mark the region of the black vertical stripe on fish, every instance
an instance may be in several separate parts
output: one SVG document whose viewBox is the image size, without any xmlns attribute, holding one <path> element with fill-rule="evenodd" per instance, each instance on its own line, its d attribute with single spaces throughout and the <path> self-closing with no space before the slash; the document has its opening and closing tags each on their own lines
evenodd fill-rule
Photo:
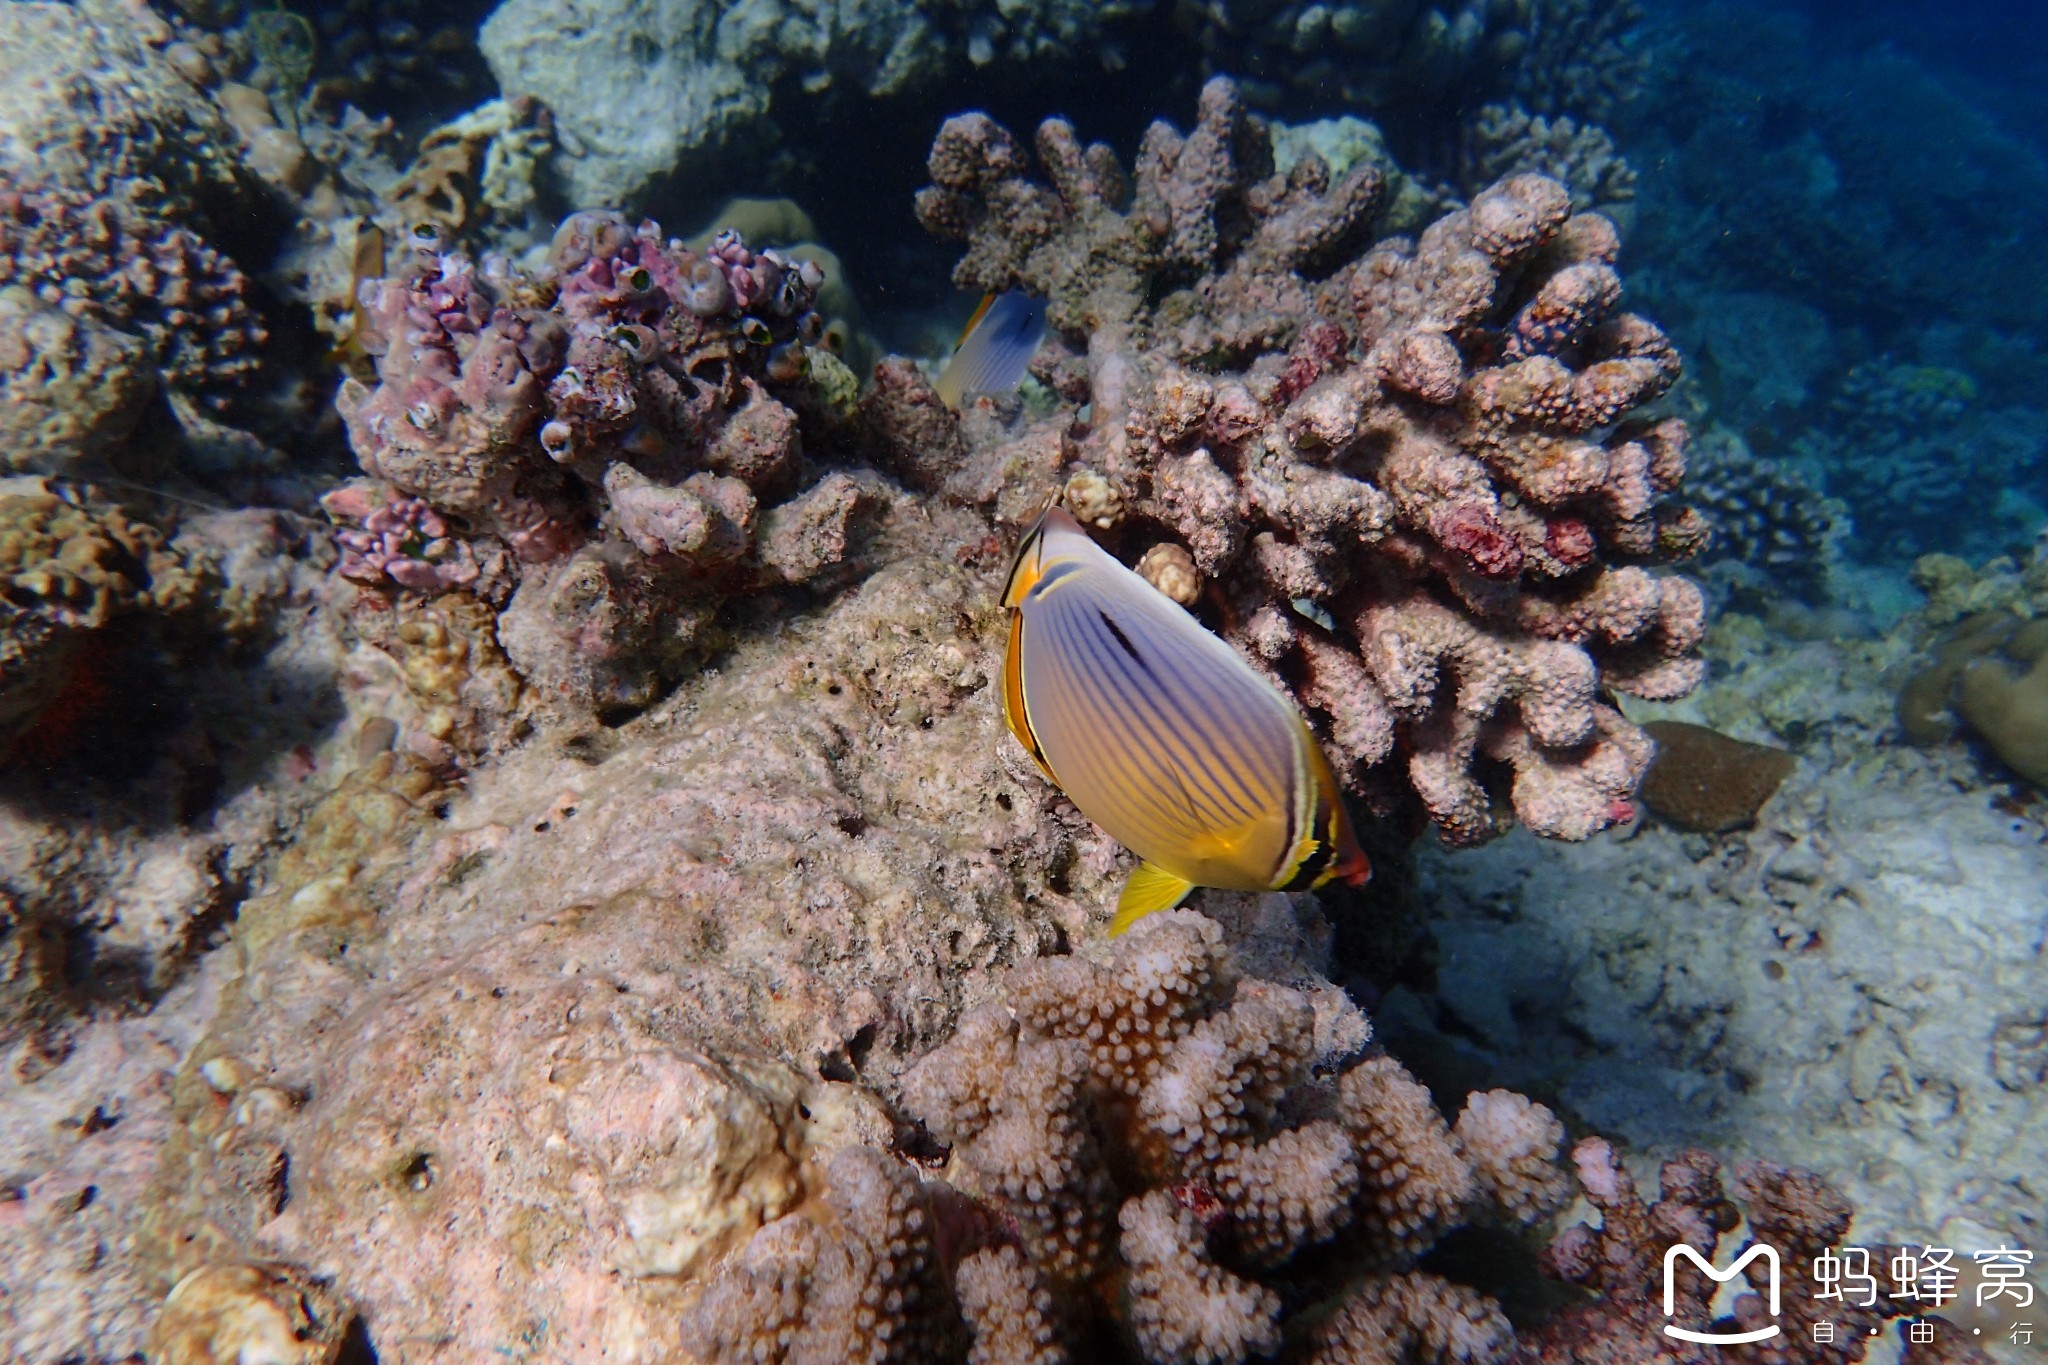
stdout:
<svg viewBox="0 0 2048 1365">
<path fill-rule="evenodd" d="M 1088 707 L 1085 699 L 1058 681 L 1042 681 L 1034 690 L 1029 677 L 1033 648 L 1026 640 L 1027 700 L 1035 689 L 1045 702 L 1066 713 L 1067 724 L 1094 729 L 1106 738 L 1122 740 L 1124 755 L 1159 751 L 1163 744 L 1144 712 L 1129 703 L 1106 713 Z M 1175 808 L 1155 781 L 1146 780 L 1142 767 L 1106 756 L 1119 753 L 1114 746 L 1090 756 L 1076 768 L 1077 755 L 1057 752 L 1064 746 L 1055 738 L 1049 751 L 1056 774 L 1065 770 L 1064 783 L 1100 768 L 1111 770 L 1103 775 L 1120 778 L 1125 789 L 1118 795 L 1132 815 L 1155 822 L 1168 831 L 1183 820 L 1192 821 L 1191 827 L 1199 827 L 1192 811 Z M 1091 655 L 1072 635 L 1073 622 L 1066 613 L 1055 613 L 1039 622 L 1056 657 L 1071 659 L 1097 690 L 1115 689 L 1115 682 L 1095 671 Z M 1132 729 L 1142 730 L 1142 735 L 1131 734 Z"/>
<path fill-rule="evenodd" d="M 1232 809 L 1239 820 L 1255 820 L 1262 806 L 1232 762 L 1239 756 L 1223 753 L 1218 747 L 1215 733 L 1204 725 L 1185 725 L 1187 709 L 1173 689 L 1158 685 L 1160 680 L 1153 675 L 1154 691 L 1148 694 L 1142 683 L 1107 653 L 1109 645 L 1082 620 L 1063 621 L 1084 642 L 1075 652 L 1099 666 L 1091 671 L 1098 684 L 1112 688 L 1123 705 L 1121 714 L 1128 718 L 1144 718 L 1154 752 L 1166 758 L 1178 757 L 1187 765 L 1204 770 L 1212 780 L 1198 784 L 1202 790 L 1212 792 L 1215 799 L 1207 804 L 1212 818 L 1229 822 Z M 1162 710 L 1161 701 L 1172 707 L 1171 716 Z"/>
<path fill-rule="evenodd" d="M 1232 803 L 1248 818 L 1252 818 L 1268 793 L 1252 793 L 1249 781 L 1271 786 L 1284 785 L 1286 774 L 1260 762 L 1259 754 L 1280 736 L 1250 732 L 1247 713 L 1270 709 L 1270 699 L 1256 694 L 1227 696 L 1217 689 L 1188 686 L 1188 681 L 1203 672 L 1203 660 L 1174 655 L 1170 630 L 1197 625 L 1162 600 L 1157 614 L 1142 623 L 1147 627 L 1144 638 L 1168 651 L 1158 663 L 1143 658 L 1149 680 L 1176 716 L 1193 721 L 1183 736 L 1235 791 Z M 1117 631 L 1127 640 L 1130 632 Z"/>
<path fill-rule="evenodd" d="M 1156 814 L 1187 821 L 1187 833 L 1196 833 L 1206 824 L 1194 804 L 1185 779 L 1172 762 L 1177 740 L 1170 731 L 1159 728 L 1170 723 L 1133 688 L 1127 676 L 1102 652 L 1098 640 L 1085 631 L 1085 619 L 1077 612 L 1058 612 L 1045 621 L 1061 654 L 1079 667 L 1098 694 L 1113 694 L 1119 706 L 1087 713 L 1086 721 L 1102 732 L 1124 738 L 1126 755 L 1150 755 L 1155 770 L 1146 784 L 1130 780 L 1146 771 L 1143 763 L 1114 763 L 1100 755 L 1091 756 L 1086 766 L 1092 770 L 1096 765 L 1113 766 L 1132 788 L 1121 795 L 1125 801 L 1141 802 Z M 1159 779 L 1171 775 L 1176 791 L 1156 790 L 1154 800 L 1143 800 L 1140 794 L 1147 786 L 1160 787 Z M 1177 792 L 1186 806 L 1174 807 L 1169 798 Z M 1211 810 L 1211 821 L 1224 813 Z"/>
<path fill-rule="evenodd" d="M 1155 683 L 1159 681 L 1128 637 L 1107 613 L 1098 607 L 1095 612 L 1104 627 L 1106 627 L 1129 656 Z"/>
</svg>

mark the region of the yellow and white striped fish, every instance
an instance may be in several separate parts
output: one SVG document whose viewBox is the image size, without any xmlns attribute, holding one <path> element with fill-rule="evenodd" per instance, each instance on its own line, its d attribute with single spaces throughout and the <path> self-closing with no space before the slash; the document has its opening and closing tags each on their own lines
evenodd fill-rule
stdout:
<svg viewBox="0 0 2048 1365">
<path fill-rule="evenodd" d="M 1179 904 L 1196 886 L 1248 891 L 1309 889 L 1337 877 L 1356 887 L 1370 875 L 1327 760 L 1292 701 L 1191 615 L 1095 544 L 1072 515 L 1052 505 L 1026 535 L 1009 575 L 1003 601 L 1011 613 L 1004 682 L 1005 715 L 1010 728 L 1044 772 L 1090 819 L 1144 860 L 1122 891 L 1110 934 L 1119 934 L 1144 915 Z"/>
<path fill-rule="evenodd" d="M 986 295 L 963 331 L 956 350 L 933 386 L 945 404 L 957 411 L 972 394 L 1007 394 L 1019 387 L 1048 327 L 1045 304 L 1021 291 Z"/>
</svg>

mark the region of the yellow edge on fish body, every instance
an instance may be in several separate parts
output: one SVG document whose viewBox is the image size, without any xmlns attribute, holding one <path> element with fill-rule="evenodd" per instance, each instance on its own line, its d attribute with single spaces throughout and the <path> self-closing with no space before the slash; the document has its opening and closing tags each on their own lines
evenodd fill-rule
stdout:
<svg viewBox="0 0 2048 1365">
<path fill-rule="evenodd" d="M 1145 914 L 1177 904 L 1197 886 L 1246 891 L 1307 889 L 1339 876 L 1359 885 L 1368 873 L 1326 758 L 1293 703 L 1221 639 L 1094 543 L 1071 515 L 1051 505 L 1025 536 L 1005 587 L 1004 604 L 1011 612 L 1003 691 L 1006 722 L 1043 772 L 1093 821 L 1144 859 L 1122 892 L 1110 933 L 1120 933 Z"/>
</svg>

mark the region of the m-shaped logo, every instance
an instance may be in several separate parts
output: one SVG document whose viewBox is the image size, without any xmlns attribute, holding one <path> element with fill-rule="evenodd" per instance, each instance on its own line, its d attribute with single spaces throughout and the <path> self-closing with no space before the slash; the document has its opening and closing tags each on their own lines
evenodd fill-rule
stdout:
<svg viewBox="0 0 2048 1365">
<path fill-rule="evenodd" d="M 1719 1270 L 1690 1245 L 1678 1244 L 1668 1248 L 1663 1261 L 1663 1302 L 1665 1315 L 1670 1318 L 1675 1313 L 1675 1267 L 1681 1259 L 1689 1260 L 1712 1281 L 1723 1284 L 1731 1281 L 1753 1261 L 1763 1258 L 1769 1270 L 1767 1297 L 1769 1315 L 1774 1319 L 1779 1315 L 1781 1304 L 1781 1279 L 1778 1253 L 1771 1246 L 1756 1244 L 1741 1255 L 1725 1270 Z M 1661 1330 L 1668 1337 L 1708 1345 L 1731 1345 L 1763 1341 L 1779 1334 L 1781 1328 L 1774 1322 L 1769 1326 L 1744 1332 L 1719 1333 L 1699 1332 L 1667 1323 Z"/>
</svg>

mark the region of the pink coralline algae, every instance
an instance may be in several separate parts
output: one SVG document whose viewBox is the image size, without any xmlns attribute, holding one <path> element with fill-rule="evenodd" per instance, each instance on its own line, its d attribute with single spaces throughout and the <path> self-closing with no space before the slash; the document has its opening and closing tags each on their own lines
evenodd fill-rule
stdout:
<svg viewBox="0 0 2048 1365">
<path fill-rule="evenodd" d="M 1047 299 L 1055 334 L 1036 361 L 1037 373 L 1069 406 L 1048 420 L 1011 427 L 971 409 L 960 426 L 974 450 L 942 489 L 1012 519 L 1030 502 L 1011 493 L 1020 476 L 1051 485 L 1080 473 L 1107 481 L 1124 511 L 1117 547 L 1132 559 L 1165 542 L 1183 548 L 1204 581 L 1207 619 L 1313 711 L 1348 786 L 1384 812 L 1418 801 L 1448 840 L 1473 843 L 1519 819 L 1540 834 L 1577 840 L 1626 817 L 1654 747 L 1605 694 L 1675 699 L 1700 681 L 1704 601 L 1694 583 L 1649 567 L 1694 553 L 1705 539 L 1701 519 L 1669 500 L 1684 473 L 1685 425 L 1644 413 L 1680 373 L 1676 351 L 1652 322 L 1619 310 L 1618 233 L 1601 215 L 1574 212 L 1565 186 L 1535 174 L 1504 179 L 1419 234 L 1366 245 L 1385 190 L 1370 164 L 1336 181 L 1313 156 L 1274 176 L 1268 132 L 1225 79 L 1206 85 L 1192 132 L 1152 125 L 1129 177 L 1106 146 L 1083 147 L 1063 120 L 1040 125 L 1034 160 L 1008 131 L 979 113 L 948 120 L 935 141 L 917 211 L 929 230 L 967 243 L 954 279 L 971 290 L 1026 289 Z M 922 473 L 918 456 L 876 427 L 883 453 Z"/>
<path fill-rule="evenodd" d="M 344 577 L 363 584 L 393 583 L 418 592 L 433 594 L 475 583 L 480 570 L 470 546 L 452 538 L 448 523 L 425 502 L 415 498 L 394 498 L 380 502 L 357 486 L 345 486 L 323 498 L 323 506 L 332 516 L 358 524 L 340 529 L 336 537 L 342 552 L 336 570 Z"/>
<path fill-rule="evenodd" d="M 546 695 L 584 706 L 642 706 L 685 666 L 701 628 L 730 593 L 815 582 L 846 560 L 877 494 L 874 484 L 840 472 L 817 478 L 804 461 L 797 411 L 779 399 L 801 386 L 822 325 L 812 306 L 823 275 L 815 264 L 753 249 L 728 232 L 701 254 L 614 214 L 584 211 L 563 222 L 540 275 L 446 250 L 434 228 L 416 231 L 400 270 L 361 286 L 367 348 L 376 359 L 378 383 L 345 382 L 337 402 L 363 470 L 395 491 L 373 552 L 353 545 L 342 572 L 359 578 L 370 569 L 409 587 L 444 588 L 474 559 L 510 558 L 519 568 L 500 634 L 515 666 Z M 415 541 L 426 556 L 398 552 Z"/>
<path fill-rule="evenodd" d="M 1596 1137 L 1581 1140 L 1570 1153 L 1579 1187 L 1601 1218 L 1599 1227 L 1579 1222 L 1557 1234 L 1539 1256 L 1544 1273 L 1596 1296 L 1574 1303 L 1520 1337 L 1511 1365 L 1704 1365 L 1717 1360 L 1752 1365 L 1848 1365 L 1861 1360 L 1886 1322 L 1916 1315 L 1914 1301 L 1887 1298 L 1860 1307 L 1856 1295 L 1823 1297 L 1827 1286 L 1814 1278 L 1816 1259 L 1849 1245 L 1854 1208 L 1838 1190 L 1814 1173 L 1761 1160 L 1742 1162 L 1735 1174 L 1733 1200 L 1723 1187 L 1720 1161 L 1703 1150 L 1682 1151 L 1660 1167 L 1658 1200 L 1646 1202 L 1609 1142 Z M 1730 1263 L 1759 1243 L 1775 1248 L 1780 1262 L 1755 1261 L 1743 1272 L 1749 1286 L 1725 1317 L 1713 1317 L 1716 1283 L 1702 1273 L 1682 1273 L 1666 1287 L 1665 1255 L 1672 1247 L 1687 1246 L 1716 1266 Z M 1930 1314 L 1928 1343 L 1908 1345 L 1902 1358 L 1911 1365 L 1934 1361 L 1989 1362 L 1957 1326 Z M 1767 1340 L 1731 1346 L 1698 1346 L 1664 1335 L 1664 1326 L 1725 1337 L 1774 1324 L 1781 1330 Z M 1717 1253 L 1721 1239 L 1745 1220 L 1750 1240 Z M 1885 1265 L 1899 1248 L 1875 1244 L 1864 1248 L 1875 1265 Z M 1776 1312 L 1763 1297 L 1776 1290 Z"/>
</svg>

